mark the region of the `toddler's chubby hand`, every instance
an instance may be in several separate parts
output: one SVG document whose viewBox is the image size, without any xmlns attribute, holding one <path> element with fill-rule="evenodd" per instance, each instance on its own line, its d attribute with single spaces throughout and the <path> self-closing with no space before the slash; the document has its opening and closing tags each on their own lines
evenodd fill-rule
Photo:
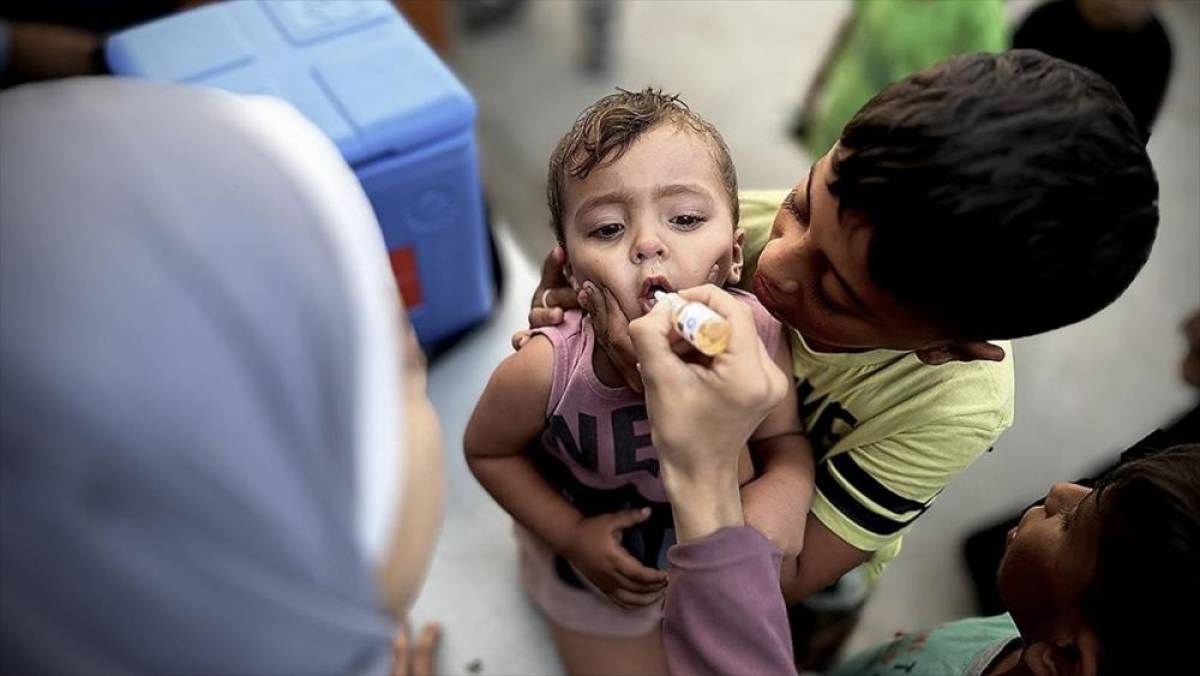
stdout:
<svg viewBox="0 0 1200 676">
<path fill-rule="evenodd" d="M 627 609 L 648 605 L 660 599 L 667 587 L 666 572 L 644 566 L 625 550 L 619 542 L 624 529 L 646 520 L 651 515 L 648 508 L 626 510 L 582 519 L 576 529 L 574 539 L 562 554 L 573 566 L 617 605 Z"/>
</svg>

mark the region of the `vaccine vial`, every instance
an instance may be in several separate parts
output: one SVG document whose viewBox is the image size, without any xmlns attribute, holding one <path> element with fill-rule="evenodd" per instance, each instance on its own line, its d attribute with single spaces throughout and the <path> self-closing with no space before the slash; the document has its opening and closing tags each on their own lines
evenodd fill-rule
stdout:
<svg viewBox="0 0 1200 676">
<path fill-rule="evenodd" d="M 677 333 L 700 352 L 708 356 L 715 356 L 722 353 L 727 349 L 731 328 L 729 322 L 704 304 L 686 300 L 677 293 L 655 292 L 656 302 L 665 302 L 669 304 L 672 321 Z"/>
</svg>

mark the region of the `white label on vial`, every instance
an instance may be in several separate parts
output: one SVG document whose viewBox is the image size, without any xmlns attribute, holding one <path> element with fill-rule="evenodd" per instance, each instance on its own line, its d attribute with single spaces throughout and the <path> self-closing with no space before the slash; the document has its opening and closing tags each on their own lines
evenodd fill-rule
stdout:
<svg viewBox="0 0 1200 676">
<path fill-rule="evenodd" d="M 710 321 L 720 321 L 722 317 L 706 306 L 700 303 L 691 302 L 683 306 L 679 312 L 676 323 L 677 331 L 690 343 L 696 346 L 697 334 L 701 326 Z"/>
</svg>

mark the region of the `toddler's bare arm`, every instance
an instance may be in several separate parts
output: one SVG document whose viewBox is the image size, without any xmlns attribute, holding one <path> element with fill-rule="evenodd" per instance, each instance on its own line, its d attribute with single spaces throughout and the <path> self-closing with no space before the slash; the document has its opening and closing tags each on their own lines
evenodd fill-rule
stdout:
<svg viewBox="0 0 1200 676">
<path fill-rule="evenodd" d="M 552 380 L 553 347 L 547 338 L 536 336 L 520 350 L 507 358 L 495 371 L 473 412 L 464 436 L 464 449 L 469 468 L 492 497 L 519 522 L 557 551 L 565 548 L 581 518 L 581 514 L 549 485 L 522 451 L 539 437 L 543 429 Z"/>
<path fill-rule="evenodd" d="M 586 518 L 546 481 L 523 450 L 538 440 L 543 428 L 552 383 L 553 345 L 541 335 L 535 336 L 498 367 L 476 407 L 465 433 L 464 446 L 469 466 L 478 480 L 501 506 L 556 553 L 566 558 L 617 605 L 630 608 L 656 602 L 666 585 L 666 573 L 644 566 L 620 546 L 621 531 L 649 518 L 649 510 L 626 510 Z"/>
</svg>

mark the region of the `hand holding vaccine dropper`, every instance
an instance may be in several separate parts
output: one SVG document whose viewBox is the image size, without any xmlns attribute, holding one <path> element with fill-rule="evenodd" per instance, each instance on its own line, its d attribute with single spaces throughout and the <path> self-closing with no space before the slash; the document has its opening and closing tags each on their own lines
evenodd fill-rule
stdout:
<svg viewBox="0 0 1200 676">
<path fill-rule="evenodd" d="M 676 293 L 668 293 L 659 291 L 655 293 L 655 302 L 668 302 L 671 312 L 672 322 L 678 334 L 702 353 L 710 357 L 720 354 L 726 350 L 729 341 L 730 327 L 728 321 L 702 303 L 686 300 Z"/>
</svg>

